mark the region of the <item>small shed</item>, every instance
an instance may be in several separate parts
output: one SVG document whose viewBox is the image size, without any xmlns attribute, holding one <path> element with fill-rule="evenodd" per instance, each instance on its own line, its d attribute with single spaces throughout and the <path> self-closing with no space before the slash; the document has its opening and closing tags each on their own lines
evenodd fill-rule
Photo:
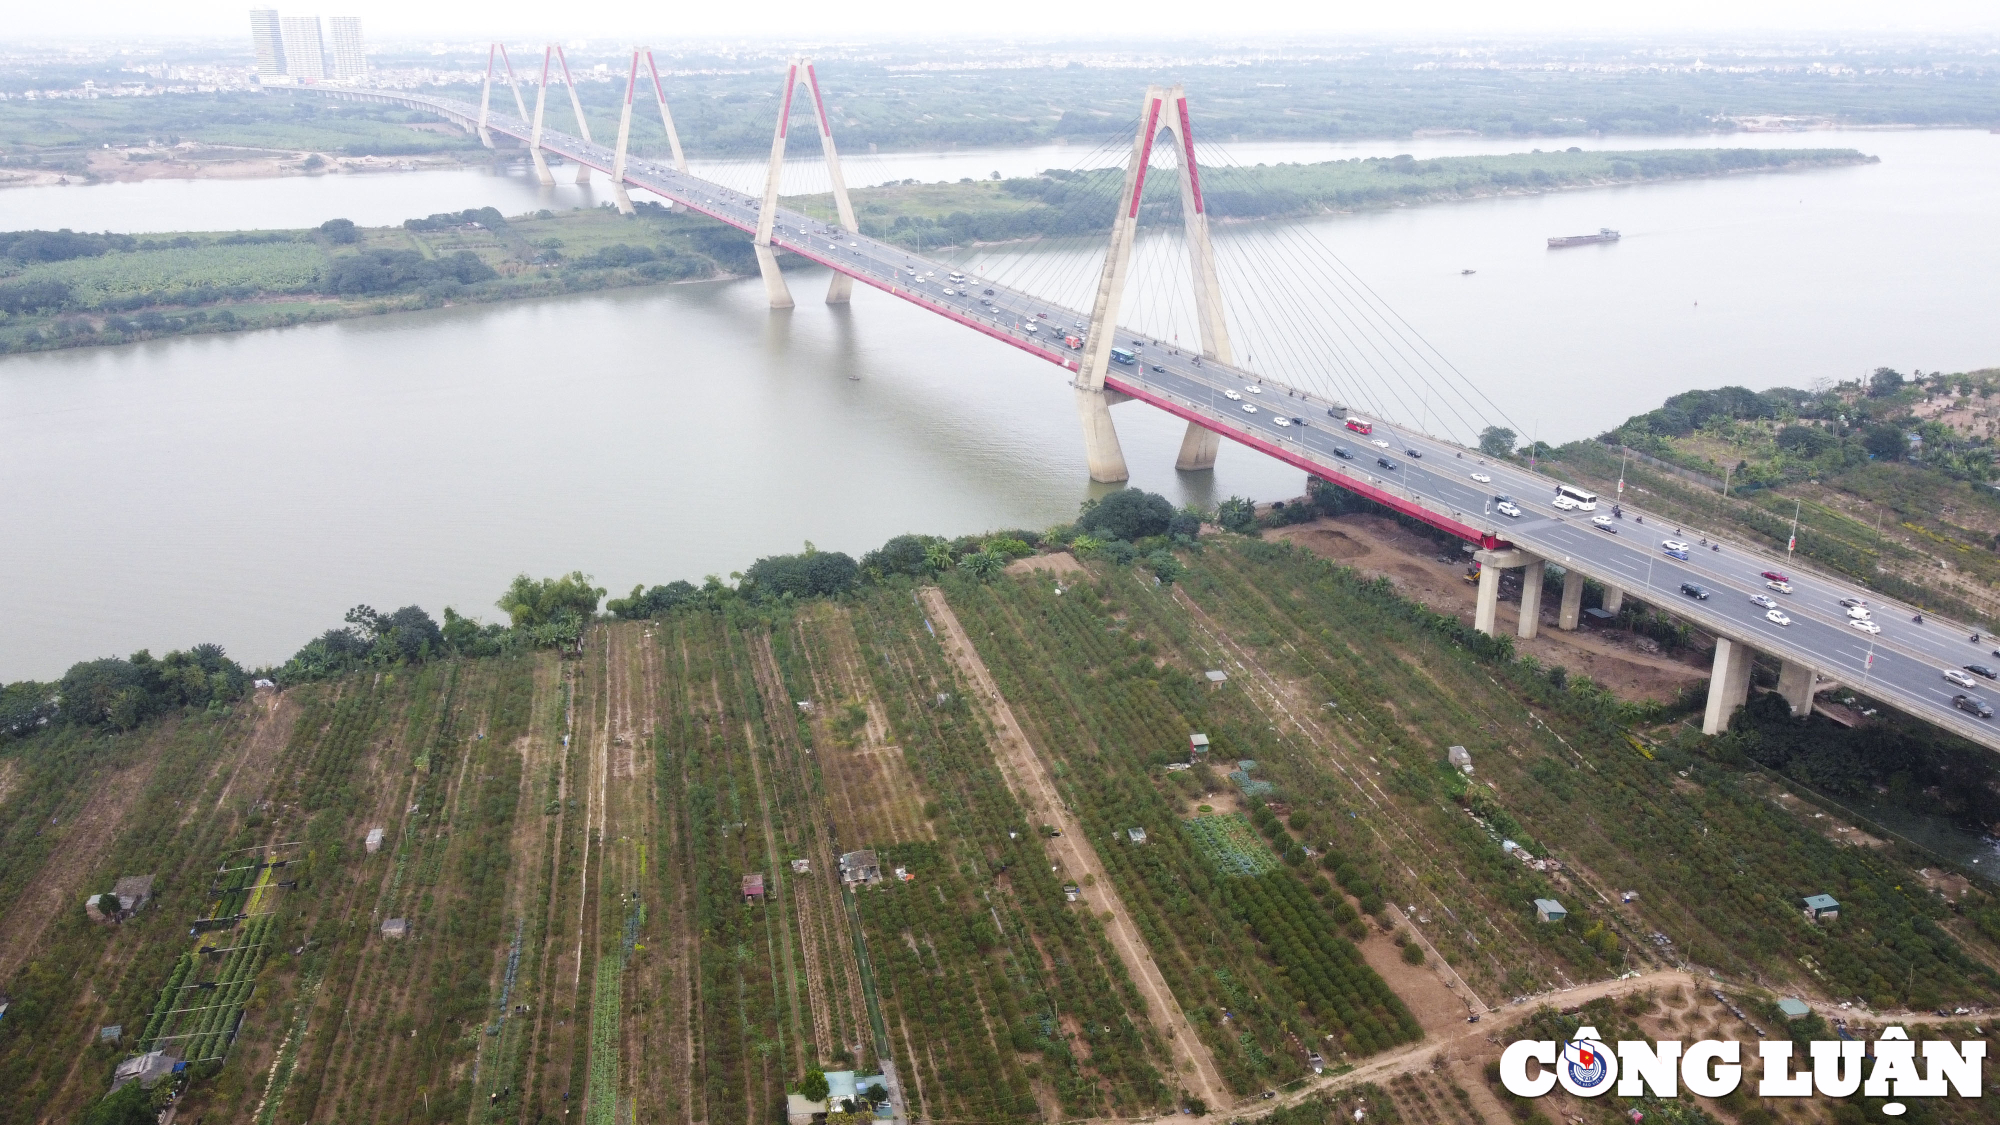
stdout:
<svg viewBox="0 0 2000 1125">
<path fill-rule="evenodd" d="M 1227 680 L 1227 674 L 1221 670 L 1207 670 L 1205 674 L 1206 679 L 1213 683 L 1220 683 Z"/>
<path fill-rule="evenodd" d="M 874 850 L 863 849 L 843 854 L 839 860 L 841 881 L 846 885 L 879 883 L 882 879 L 881 866 Z"/>
<path fill-rule="evenodd" d="M 142 1088 L 151 1089 L 163 1079 L 185 1067 L 185 1062 L 165 1048 L 124 1060 L 116 1067 L 111 1091 L 115 1092 L 133 1081 L 139 1082 Z"/>
<path fill-rule="evenodd" d="M 385 834 L 384 829 L 380 827 L 375 827 L 368 832 L 365 838 L 365 847 L 366 853 L 371 855 L 379 852 L 382 846 Z"/>
<path fill-rule="evenodd" d="M 1127 836 L 1131 842 L 1137 844 L 1146 842 L 1147 838 L 1146 830 L 1142 827 L 1135 827 L 1127 829 Z"/>
<path fill-rule="evenodd" d="M 765 889 L 763 873 L 750 873 L 742 876 L 741 883 L 741 892 L 745 902 L 762 902 L 765 898 Z"/>
<path fill-rule="evenodd" d="M 810 859 L 794 859 L 790 861 L 791 870 L 796 874 L 808 874 L 810 871 Z"/>
<path fill-rule="evenodd" d="M 391 918 L 382 923 L 380 932 L 384 937 L 400 939 L 408 935 L 409 929 L 408 921 L 404 918 Z"/>
<path fill-rule="evenodd" d="M 1805 913 L 1808 919 L 1816 923 L 1834 920 L 1839 917 L 1839 903 L 1829 895 L 1820 894 L 1804 898 Z"/>
<path fill-rule="evenodd" d="M 1189 734 L 1190 754 L 1202 754 L 1208 752 L 1210 744 L 1207 734 L 1198 732 Z"/>
<path fill-rule="evenodd" d="M 98 1041 L 116 1043 L 122 1039 L 122 1025 L 108 1025 L 100 1028 L 98 1035 Z"/>
<path fill-rule="evenodd" d="M 1080 898 L 1080 889 L 1078 885 L 1074 883 L 1067 883 L 1063 888 L 1066 901 L 1071 902 L 1077 902 Z"/>
<path fill-rule="evenodd" d="M 1556 900 L 1537 897 L 1534 901 L 1538 921 L 1543 923 L 1558 922 L 1563 921 L 1567 915 L 1567 910 Z"/>
<path fill-rule="evenodd" d="M 134 913 L 150 899 L 154 881 L 154 875 L 121 877 L 114 885 L 113 892 L 120 901 L 122 910 L 128 915 Z"/>
<path fill-rule="evenodd" d="M 1464 774 L 1471 775 L 1474 771 L 1471 757 L 1467 748 L 1461 745 L 1454 745 L 1448 748 L 1448 761 L 1451 766 L 1459 770 Z"/>
<path fill-rule="evenodd" d="M 1797 998 L 1786 997 L 1778 1000 L 1777 1005 L 1780 1010 L 1787 1019 L 1799 1019 L 1811 1014 L 1811 1007 Z"/>
<path fill-rule="evenodd" d="M 787 1125 L 812 1125 L 816 1118 L 823 1118 L 828 1111 L 827 1101 L 808 1101 L 803 1095 L 790 1092 L 787 1096 Z"/>
</svg>

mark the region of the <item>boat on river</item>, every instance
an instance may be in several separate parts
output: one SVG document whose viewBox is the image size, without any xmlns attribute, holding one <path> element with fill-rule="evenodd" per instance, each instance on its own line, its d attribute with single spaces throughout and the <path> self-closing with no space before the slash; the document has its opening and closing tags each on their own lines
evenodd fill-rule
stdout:
<svg viewBox="0 0 2000 1125">
<path fill-rule="evenodd" d="M 1621 237 L 1620 232 L 1609 228 L 1600 228 L 1599 233 L 1570 236 L 1557 236 L 1548 238 L 1547 243 L 1550 248 L 1556 248 L 1618 241 Z"/>
</svg>

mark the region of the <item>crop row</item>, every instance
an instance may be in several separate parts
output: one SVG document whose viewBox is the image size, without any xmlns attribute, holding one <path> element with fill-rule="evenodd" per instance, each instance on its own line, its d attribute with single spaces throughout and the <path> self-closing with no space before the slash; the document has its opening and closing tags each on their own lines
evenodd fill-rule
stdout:
<svg viewBox="0 0 2000 1125">
<path fill-rule="evenodd" d="M 909 893 L 898 888 L 883 902 L 864 896 L 864 915 L 883 976 L 885 1001 L 933 1042 L 958 1042 L 958 1030 L 939 1026 L 942 1011 L 925 998 L 946 982 L 924 972 L 962 974 L 967 1001 L 979 1003 L 993 1038 L 1006 1045 L 988 1106 L 948 1104 L 967 1083 L 958 1068 L 977 1066 L 984 1045 L 967 1043 L 962 1053 L 931 1056 L 942 1062 L 929 1086 L 932 1113 L 955 1117 L 1007 1111 L 1009 1092 L 1018 1090 L 1016 1054 L 1040 1056 L 1032 1073 L 1050 1085 L 1068 1115 L 1097 1115 L 1173 1105 L 1158 1063 L 1168 1055 L 1144 1016 L 1144 1004 L 1088 907 L 1066 904 L 1059 875 L 1049 869 L 1042 842 L 1007 788 L 976 711 L 965 703 L 970 686 L 959 683 L 908 597 L 886 594 L 871 599 L 853 618 L 867 657 L 863 663 L 889 715 L 893 734 L 939 822 L 941 855 L 916 860 L 925 893 L 921 927 L 892 907 Z M 932 971 L 911 947 L 959 946 L 966 939 L 974 944 L 963 958 L 941 953 Z M 942 687 L 953 688 L 944 707 L 935 701 Z"/>
</svg>

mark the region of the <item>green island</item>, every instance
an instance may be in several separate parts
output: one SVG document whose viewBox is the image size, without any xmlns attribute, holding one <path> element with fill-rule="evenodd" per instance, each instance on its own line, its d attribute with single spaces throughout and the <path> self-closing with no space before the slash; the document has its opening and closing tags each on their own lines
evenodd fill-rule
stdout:
<svg viewBox="0 0 2000 1125">
<path fill-rule="evenodd" d="M 671 581 L 608 600 L 585 574 L 517 579 L 494 603 L 506 621 L 360 606 L 281 665 L 250 670 L 214 645 L 81 662 L 55 682 L 8 684 L 0 693 L 0 978 L 10 1004 L 0 1036 L 1 1121 L 148 1122 L 175 1089 L 178 1113 L 213 1121 L 502 1121 L 777 1120 L 792 1096 L 847 1125 L 884 1105 L 915 1118 L 996 1123 L 1265 1112 L 1270 1125 L 1486 1120 L 1624 1122 L 1633 1109 L 1685 1125 L 1770 1125 L 1801 1107 L 1742 1088 L 1725 1098 L 1512 1099 L 1497 1083 L 1498 1043 L 1595 1025 L 1610 1038 L 1831 1038 L 1830 1014 L 1863 1039 L 1907 1021 L 1912 1039 L 1972 1039 L 1981 1016 L 1948 1013 L 2000 1002 L 2000 899 L 1895 838 L 1857 844 L 1831 806 L 1760 760 L 1785 735 L 1914 790 L 1985 782 L 1947 748 L 1771 719 L 1755 702 L 1735 733 L 1709 739 L 1684 722 L 1702 695 L 1634 702 L 1281 537 L 1300 522 L 1383 518 L 1332 489 L 1261 511 L 1239 498 L 1205 513 L 1129 488 L 1086 505 L 1072 524 L 958 538 L 904 534 L 859 557 L 813 549 L 760 559 L 729 580 Z M 189 1065 L 184 1081 L 107 1089 L 115 1066 L 169 1048 Z M 1859 1125 L 1882 1099 L 1816 1099 L 1810 1120 Z M 1977 1099 L 1934 1098 L 1924 1112 L 1947 1125 L 1983 1120 Z M 1805 921 L 1801 900 L 1835 897 L 1839 917 Z M 149 876 L 143 901 L 96 896 Z"/>
<path fill-rule="evenodd" d="M 755 269 L 748 236 L 706 218 L 643 203 L 633 217 L 605 209 L 504 216 L 492 207 L 409 220 L 399 227 L 361 228 L 340 218 L 307 230 L 139 236 L 31 231 L 0 233 L 0 353 L 119 343 L 162 336 L 284 326 L 460 302 L 493 301 L 747 274 Z M 1730 149 L 1586 152 L 1560 152 L 1415 160 L 1409 157 L 1218 169 L 1207 173 L 1206 195 L 1213 213 L 1227 222 L 1297 218 L 1337 211 L 1706 176 L 1849 166 L 1874 160 L 1855 150 Z M 916 250 L 1107 231 L 1121 172 L 1051 172 L 1036 177 L 861 189 L 852 194 L 864 232 Z M 1155 177 L 1145 193 L 1145 220 L 1171 222 L 1179 206 L 1170 185 Z M 830 219 L 831 198 L 807 196 L 787 202 Z"/>
</svg>

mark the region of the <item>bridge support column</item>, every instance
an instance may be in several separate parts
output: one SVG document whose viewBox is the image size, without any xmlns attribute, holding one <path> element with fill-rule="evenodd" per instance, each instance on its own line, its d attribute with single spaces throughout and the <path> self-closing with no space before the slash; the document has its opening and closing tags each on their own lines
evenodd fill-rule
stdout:
<svg viewBox="0 0 2000 1125">
<path fill-rule="evenodd" d="M 482 87 L 480 111 L 475 130 L 483 146 L 489 149 L 496 148 L 487 126 L 490 113 L 490 98 L 494 58 L 498 48 L 497 42 L 489 47 L 489 61 Z"/>
<path fill-rule="evenodd" d="M 1782 664 L 1778 688 L 1780 696 L 1786 700 L 1794 717 L 1802 718 L 1810 714 L 1818 678 L 1814 669 L 1786 659 Z"/>
<path fill-rule="evenodd" d="M 1742 642 L 1718 637 L 1702 732 L 1709 735 L 1717 735 L 1726 731 L 1734 711 L 1747 701 L 1754 649 Z"/>
<path fill-rule="evenodd" d="M 1175 469 L 1182 471 L 1201 471 L 1213 469 L 1220 445 L 1220 435 L 1193 422 L 1189 422 L 1183 438 Z"/>
<path fill-rule="evenodd" d="M 1129 472 L 1110 413 L 1111 393 L 1101 389 L 1095 391 L 1079 386 L 1074 389 L 1084 435 L 1086 456 L 1090 478 L 1097 483 L 1115 483 L 1129 480 Z"/>
<path fill-rule="evenodd" d="M 543 186 L 552 186 L 555 182 L 543 152 L 542 142 L 545 114 L 546 97 L 550 67 L 553 57 L 553 44 L 545 46 L 545 55 L 532 122 L 529 149 L 538 183 Z"/>
<path fill-rule="evenodd" d="M 782 309 L 796 307 L 777 262 L 772 244 L 792 97 L 798 81 L 799 62 L 795 57 L 790 64 L 768 164 L 766 182 L 759 212 L 758 226 L 753 239 L 755 252 L 771 309 Z"/>
<path fill-rule="evenodd" d="M 579 135 L 586 143 L 594 143 L 580 100 L 576 85 L 567 67 L 566 57 L 559 43 L 555 48 L 557 59 L 560 64 L 576 121 Z M 580 160 L 577 163 L 577 173 L 574 182 L 579 185 L 587 185 L 590 181 L 590 166 Z"/>
<path fill-rule="evenodd" d="M 830 125 L 830 118 L 816 80 L 814 65 L 809 58 L 803 61 L 803 75 L 812 96 L 823 154 L 826 161 L 840 224 L 848 232 L 858 232 L 858 223 L 851 203 Z M 836 271 L 830 281 L 826 299 L 827 304 L 842 304 L 850 301 L 853 288 L 853 278 L 848 274 Z M 845 247 L 835 253 L 845 252 Z"/>
<path fill-rule="evenodd" d="M 1559 630 L 1570 631 L 1577 629 L 1580 621 L 1581 603 L 1584 590 L 1584 579 L 1581 573 L 1573 568 L 1565 571 L 1558 623 Z"/>
<path fill-rule="evenodd" d="M 1490 636 L 1496 633 L 1497 609 L 1500 575 L 1501 570 L 1525 565 L 1531 557 L 1517 548 L 1504 551 L 1477 550 L 1474 556 L 1481 566 L 1475 609 L 1474 627 L 1477 631 Z"/>
<path fill-rule="evenodd" d="M 633 215 L 635 211 L 625 185 L 626 158 L 628 153 L 636 78 L 640 52 L 635 50 L 632 57 L 628 80 L 628 86 L 623 103 L 615 148 L 611 178 L 615 206 L 622 215 Z"/>
<path fill-rule="evenodd" d="M 1539 633 L 1539 619 L 1546 565 L 1545 560 L 1536 558 L 1522 566 L 1522 589 L 1519 617 L 1517 623 L 1517 635 L 1523 639 L 1534 639 Z"/>
<path fill-rule="evenodd" d="M 663 127 L 669 146 L 675 169 L 685 175 L 688 171 L 688 166 L 675 125 L 670 112 L 663 88 L 651 50 L 647 47 L 644 51 L 662 118 Z M 677 202 L 669 204 L 672 210 L 686 211 L 685 205 Z"/>
<path fill-rule="evenodd" d="M 1602 608 L 1607 612 L 1615 614 L 1621 611 L 1625 595 L 1623 589 L 1606 585 Z"/>
</svg>

